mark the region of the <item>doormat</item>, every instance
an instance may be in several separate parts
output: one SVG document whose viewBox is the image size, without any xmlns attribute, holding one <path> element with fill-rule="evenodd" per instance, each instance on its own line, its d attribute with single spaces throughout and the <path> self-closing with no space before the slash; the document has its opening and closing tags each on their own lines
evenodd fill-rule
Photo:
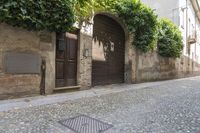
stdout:
<svg viewBox="0 0 200 133">
<path fill-rule="evenodd" d="M 96 119 L 90 117 L 85 115 L 81 115 L 71 118 L 59 121 L 59 123 L 75 132 L 76 133 L 102 133 L 109 129 L 113 127 L 113 125 L 109 124 L 106 123 Z"/>
</svg>

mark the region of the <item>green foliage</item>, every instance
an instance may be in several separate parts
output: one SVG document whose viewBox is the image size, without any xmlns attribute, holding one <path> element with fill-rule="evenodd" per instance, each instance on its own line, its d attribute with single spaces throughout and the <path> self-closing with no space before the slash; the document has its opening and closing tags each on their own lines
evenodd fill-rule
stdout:
<svg viewBox="0 0 200 133">
<path fill-rule="evenodd" d="M 81 20 L 86 19 L 92 16 L 97 12 L 106 12 L 113 13 L 115 9 L 114 10 L 114 6 L 121 0 L 74 0 L 75 6 L 75 12 L 77 20 Z"/>
<path fill-rule="evenodd" d="M 179 29 L 174 23 L 167 19 L 161 19 L 159 23 L 159 27 L 158 44 L 158 53 L 162 56 L 167 57 L 171 57 L 175 58 L 180 57 L 182 52 L 183 46 L 182 37 L 181 33 Z"/>
<path fill-rule="evenodd" d="M 73 8 L 73 3 L 68 0 L 16 0 L 1 0 L 0 3 L 0 22 L 4 22 L 14 26 L 22 27 L 31 30 L 45 30 L 62 32 L 70 29 L 75 21 L 74 17 Z"/>
<path fill-rule="evenodd" d="M 73 5 L 74 9 L 74 12 L 76 17 L 76 21 L 77 20 L 79 21 L 88 17 L 91 15 L 92 15 L 93 9 L 93 1 L 91 0 L 74 0 L 73 2 L 74 6 Z"/>
<path fill-rule="evenodd" d="M 155 43 L 157 35 L 157 17 L 153 11 L 153 10 L 148 7 L 147 7 L 137 0 L 125 0 L 127 1 L 122 1 L 116 4 L 115 9 L 116 7 L 116 12 L 119 16 L 119 17 L 123 19 L 125 24 L 126 24 L 130 32 L 134 33 L 135 37 L 134 40 L 134 44 L 136 47 L 144 52 L 146 52 L 150 50 L 155 48 Z"/>
<path fill-rule="evenodd" d="M 144 52 L 146 52 L 154 48 L 155 48 L 155 44 L 157 33 L 157 17 L 154 13 L 153 10 L 148 7 L 144 6 L 139 0 L 77 0 L 77 3 L 81 3 L 82 6 L 78 6 L 79 12 L 80 13 L 80 9 L 81 11 L 81 15 L 77 13 L 77 16 L 82 18 L 85 16 L 90 16 L 96 12 L 109 12 L 116 15 L 117 16 L 123 20 L 129 31 L 135 35 L 134 41 L 134 45 L 138 48 Z"/>
<path fill-rule="evenodd" d="M 48 0 L 0 0 L 0 23 L 3 22 L 7 23 L 11 25 L 25 28 L 29 30 L 46 30 L 58 32 L 64 32 L 70 30 L 72 26 L 75 21 L 81 21 L 92 16 L 97 12 L 108 12 L 113 14 L 121 18 L 124 23 L 129 31 L 135 35 L 133 44 L 139 49 L 145 52 L 155 48 L 155 46 L 158 36 L 158 51 L 160 55 L 167 57 L 178 57 L 181 55 L 182 45 L 182 39 L 181 34 L 178 28 L 171 22 L 165 19 L 163 19 L 158 23 L 157 17 L 153 11 L 153 10 L 141 3 L 140 0 L 52 0 L 54 1 Z M 159 38 L 158 35 L 158 24 L 159 26 Z"/>
<path fill-rule="evenodd" d="M 95 8 L 96 13 L 97 12 L 100 11 L 111 12 L 111 13 L 115 11 L 115 5 L 121 1 L 123 0 L 95 0 L 95 3 L 94 1 L 95 4 L 94 3 Z"/>
</svg>

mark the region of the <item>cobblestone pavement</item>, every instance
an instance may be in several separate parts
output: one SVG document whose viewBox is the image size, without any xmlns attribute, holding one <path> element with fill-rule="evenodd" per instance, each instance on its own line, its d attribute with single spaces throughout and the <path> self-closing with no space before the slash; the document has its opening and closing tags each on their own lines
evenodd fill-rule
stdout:
<svg viewBox="0 0 200 133">
<path fill-rule="evenodd" d="M 113 125 L 113 127 L 104 133 L 190 133 L 188 132 L 196 133 L 200 133 L 200 77 L 193 78 L 189 78 L 180 80 L 175 80 L 163 82 L 160 84 L 156 84 L 152 86 L 141 87 L 140 89 L 131 89 L 135 85 L 119 85 L 122 89 L 124 86 L 129 87 L 129 89 L 121 92 L 107 94 L 99 96 L 83 98 L 45 105 L 13 110 L 5 112 L 0 112 L 0 133 L 28 133 L 26 132 L 35 133 L 73 133 L 72 131 L 58 123 L 58 121 L 76 116 L 82 114 L 95 118 Z"/>
</svg>

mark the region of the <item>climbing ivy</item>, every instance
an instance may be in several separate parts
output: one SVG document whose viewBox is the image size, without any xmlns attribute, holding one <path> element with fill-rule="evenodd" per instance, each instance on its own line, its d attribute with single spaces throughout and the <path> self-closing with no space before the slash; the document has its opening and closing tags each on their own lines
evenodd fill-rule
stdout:
<svg viewBox="0 0 200 133">
<path fill-rule="evenodd" d="M 134 39 L 134 43 L 133 43 L 136 47 L 144 52 L 146 52 L 150 50 L 155 48 L 157 33 L 157 14 L 156 16 L 152 9 L 146 6 L 139 1 L 137 0 L 125 0 L 127 1 L 122 1 L 116 4 L 115 7 L 115 11 L 124 22 L 127 26 L 130 32 L 133 33 L 134 33 L 135 37 Z"/>
<path fill-rule="evenodd" d="M 93 15 L 97 12 L 108 12 L 119 17 L 123 21 L 130 33 L 134 33 L 134 40 L 133 44 L 139 49 L 144 52 L 148 52 L 156 47 L 157 40 L 158 38 L 158 50 L 160 55 L 170 57 L 179 57 L 181 53 L 182 47 L 182 43 L 181 36 L 180 32 L 177 27 L 170 22 L 166 20 L 162 20 L 158 23 L 157 16 L 152 9 L 146 6 L 139 1 L 141 0 L 55 0 L 51 1 L 43 0 L 0 0 L 0 23 L 4 22 L 11 25 L 25 28 L 29 30 L 47 30 L 57 32 L 64 32 L 70 30 L 75 21 L 83 21 Z M 158 37 L 159 32 L 159 39 Z"/>
<path fill-rule="evenodd" d="M 103 12 L 109 12 L 118 17 L 122 20 L 127 27 L 130 33 L 133 33 L 135 36 L 133 44 L 139 49 L 145 52 L 155 48 L 157 32 L 157 17 L 153 11 L 153 10 L 143 4 L 138 0 L 78 0 L 82 5 L 80 9 L 85 13 L 77 14 L 82 18 L 85 16 L 92 16 L 91 14 L 93 13 L 102 11 Z"/>
<path fill-rule="evenodd" d="M 158 44 L 158 53 L 162 56 L 167 57 L 171 57 L 176 58 L 181 56 L 183 48 L 182 36 L 180 31 L 179 28 L 174 23 L 167 19 L 161 19 L 159 22 L 159 27 Z"/>
<path fill-rule="evenodd" d="M 13 26 L 16 26 L 25 28 L 29 30 L 41 30 L 58 31 L 60 32 L 69 30 L 72 26 L 75 21 L 74 16 L 73 3 L 68 0 L 17 0 L 1 0 L 0 3 L 0 22 L 4 22 L 9 24 Z"/>
<path fill-rule="evenodd" d="M 115 9 L 114 6 L 120 1 L 122 0 L 74 0 L 75 8 L 75 13 L 77 20 L 84 20 L 89 18 L 95 14 L 95 13 L 100 12 L 106 12 L 113 13 Z"/>
</svg>

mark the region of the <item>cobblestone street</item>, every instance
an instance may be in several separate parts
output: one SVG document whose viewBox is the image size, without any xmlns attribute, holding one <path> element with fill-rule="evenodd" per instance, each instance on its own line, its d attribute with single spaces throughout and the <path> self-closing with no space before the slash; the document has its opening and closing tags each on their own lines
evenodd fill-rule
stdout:
<svg viewBox="0 0 200 133">
<path fill-rule="evenodd" d="M 2 101 L 0 103 L 0 133 L 28 133 L 26 132 L 35 133 L 74 133 L 69 129 L 58 122 L 58 121 L 77 116 L 81 114 L 89 116 L 114 126 L 104 133 L 188 133 L 200 133 L 200 77 L 193 77 L 195 78 L 190 78 L 158 82 L 132 85 L 118 85 L 108 86 L 108 88 L 98 87 L 91 90 L 81 92 L 75 92 L 67 94 L 55 94 L 58 96 L 50 96 L 45 98 L 41 97 L 30 99 L 21 99 L 26 102 L 27 106 L 14 107 L 15 109 L 4 107 L 5 103 L 9 105 L 9 102 L 15 105 L 16 100 Z M 27 105 L 35 103 L 32 101 L 36 100 L 41 99 L 38 105 Z M 54 102 L 45 102 L 52 97 L 55 99 Z M 76 94 L 81 94 L 84 92 L 84 95 L 76 98 L 74 98 Z M 69 94 L 72 98 L 67 97 Z M 66 95 L 66 98 L 61 97 Z"/>
</svg>

